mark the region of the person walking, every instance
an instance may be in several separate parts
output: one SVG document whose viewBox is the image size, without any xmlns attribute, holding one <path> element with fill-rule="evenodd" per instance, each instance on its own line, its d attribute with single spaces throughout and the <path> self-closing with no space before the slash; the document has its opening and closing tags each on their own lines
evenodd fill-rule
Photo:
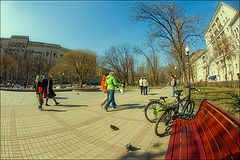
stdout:
<svg viewBox="0 0 240 160">
<path fill-rule="evenodd" d="M 37 75 L 35 81 L 35 90 L 38 98 L 39 104 L 38 108 L 39 110 L 43 110 L 42 107 L 42 106 L 44 102 L 43 97 L 42 82 L 40 80 L 39 75 Z"/>
<path fill-rule="evenodd" d="M 52 77 L 53 79 L 53 74 L 50 74 L 48 82 L 47 91 L 46 106 L 49 106 L 48 101 L 49 98 L 52 98 L 54 101 L 56 105 L 61 104 L 57 102 L 55 98 L 56 95 L 55 92 L 54 93 L 52 86 L 53 88 L 53 82 Z"/>
<path fill-rule="evenodd" d="M 42 84 L 43 92 L 43 96 L 45 99 L 47 95 L 47 91 L 48 81 L 47 79 L 44 74 L 42 77 Z"/>
<path fill-rule="evenodd" d="M 114 72 L 110 72 L 106 79 L 105 85 L 107 88 L 108 92 L 110 96 L 110 97 L 105 106 L 104 107 L 108 113 L 108 108 L 110 104 L 111 103 L 112 103 L 112 107 L 115 109 L 116 108 L 115 97 L 114 98 L 115 91 L 115 87 L 122 86 L 120 85 L 122 84 L 118 83 L 117 82 L 114 76 L 113 77 Z"/>
<path fill-rule="evenodd" d="M 171 86 L 173 90 L 173 92 L 172 96 L 174 97 L 175 96 L 175 92 L 176 82 L 175 78 L 172 74 L 171 79 Z"/>
<path fill-rule="evenodd" d="M 147 92 L 148 82 L 145 76 L 143 79 L 143 91 L 144 95 L 147 95 Z"/>
<path fill-rule="evenodd" d="M 143 94 L 143 77 L 140 77 L 139 83 L 141 95 Z"/>
<path fill-rule="evenodd" d="M 102 91 L 102 92 L 106 94 L 106 98 L 101 102 L 101 107 L 103 107 L 109 99 L 109 93 L 106 86 L 105 87 L 106 79 L 109 74 L 108 73 L 104 75 L 103 76 L 101 81 Z"/>
</svg>

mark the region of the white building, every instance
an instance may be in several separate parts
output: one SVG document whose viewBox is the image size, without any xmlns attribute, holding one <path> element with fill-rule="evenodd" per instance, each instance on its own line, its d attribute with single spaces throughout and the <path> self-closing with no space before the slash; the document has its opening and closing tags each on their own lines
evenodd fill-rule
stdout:
<svg viewBox="0 0 240 160">
<path fill-rule="evenodd" d="M 223 58 L 220 56 L 215 58 L 211 64 L 210 63 L 209 74 L 209 80 L 212 81 L 225 81 L 226 76 L 227 75 L 227 80 L 237 80 L 237 73 L 239 73 L 239 11 L 238 11 L 234 8 L 222 2 L 219 2 L 219 3 L 213 17 L 212 18 L 204 33 L 205 41 L 206 39 L 206 43 L 208 50 L 208 54 L 206 55 L 208 63 L 212 56 L 213 57 L 214 52 L 213 49 L 213 45 L 217 42 L 215 41 L 223 36 L 227 36 L 232 37 L 234 41 L 236 41 L 235 45 L 236 45 L 234 50 L 232 51 L 234 54 L 232 57 L 227 60 L 227 71 L 228 73 L 226 74 L 223 65 Z"/>
</svg>

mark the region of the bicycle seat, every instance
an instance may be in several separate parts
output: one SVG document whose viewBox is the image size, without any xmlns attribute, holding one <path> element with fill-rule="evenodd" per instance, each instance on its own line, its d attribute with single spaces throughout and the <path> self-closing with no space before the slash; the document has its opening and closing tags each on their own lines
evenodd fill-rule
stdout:
<svg viewBox="0 0 240 160">
<path fill-rule="evenodd" d="M 169 97 L 160 97 L 160 99 L 164 100 Z"/>
<path fill-rule="evenodd" d="M 177 90 L 174 92 L 178 95 L 182 95 L 181 94 L 183 90 Z"/>
</svg>

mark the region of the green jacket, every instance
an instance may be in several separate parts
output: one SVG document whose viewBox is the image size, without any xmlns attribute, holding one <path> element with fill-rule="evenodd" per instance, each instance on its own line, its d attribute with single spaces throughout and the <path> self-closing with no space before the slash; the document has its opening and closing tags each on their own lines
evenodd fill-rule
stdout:
<svg viewBox="0 0 240 160">
<path fill-rule="evenodd" d="M 105 85 L 107 88 L 108 89 L 113 89 L 111 90 L 115 89 L 116 86 L 121 86 L 121 84 L 119 83 L 117 83 L 116 78 L 115 80 L 114 76 L 110 75 L 108 75 L 106 79 Z"/>
</svg>

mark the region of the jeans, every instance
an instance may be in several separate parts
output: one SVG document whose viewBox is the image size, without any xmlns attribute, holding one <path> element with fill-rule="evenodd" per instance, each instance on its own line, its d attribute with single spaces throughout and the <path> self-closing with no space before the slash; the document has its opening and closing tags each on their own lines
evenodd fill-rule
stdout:
<svg viewBox="0 0 240 160">
<path fill-rule="evenodd" d="M 144 95 L 147 95 L 147 87 L 143 87 L 143 91 Z"/>
<path fill-rule="evenodd" d="M 107 103 L 104 108 L 107 109 L 109 106 L 111 102 L 112 104 L 113 109 L 116 105 L 114 96 L 115 90 L 108 89 L 110 90 L 108 90 L 110 97 Z"/>
<path fill-rule="evenodd" d="M 143 86 L 140 86 L 141 94 L 142 96 L 143 92 Z"/>
<path fill-rule="evenodd" d="M 173 92 L 173 96 L 175 96 L 175 86 L 172 86 Z"/>
</svg>

